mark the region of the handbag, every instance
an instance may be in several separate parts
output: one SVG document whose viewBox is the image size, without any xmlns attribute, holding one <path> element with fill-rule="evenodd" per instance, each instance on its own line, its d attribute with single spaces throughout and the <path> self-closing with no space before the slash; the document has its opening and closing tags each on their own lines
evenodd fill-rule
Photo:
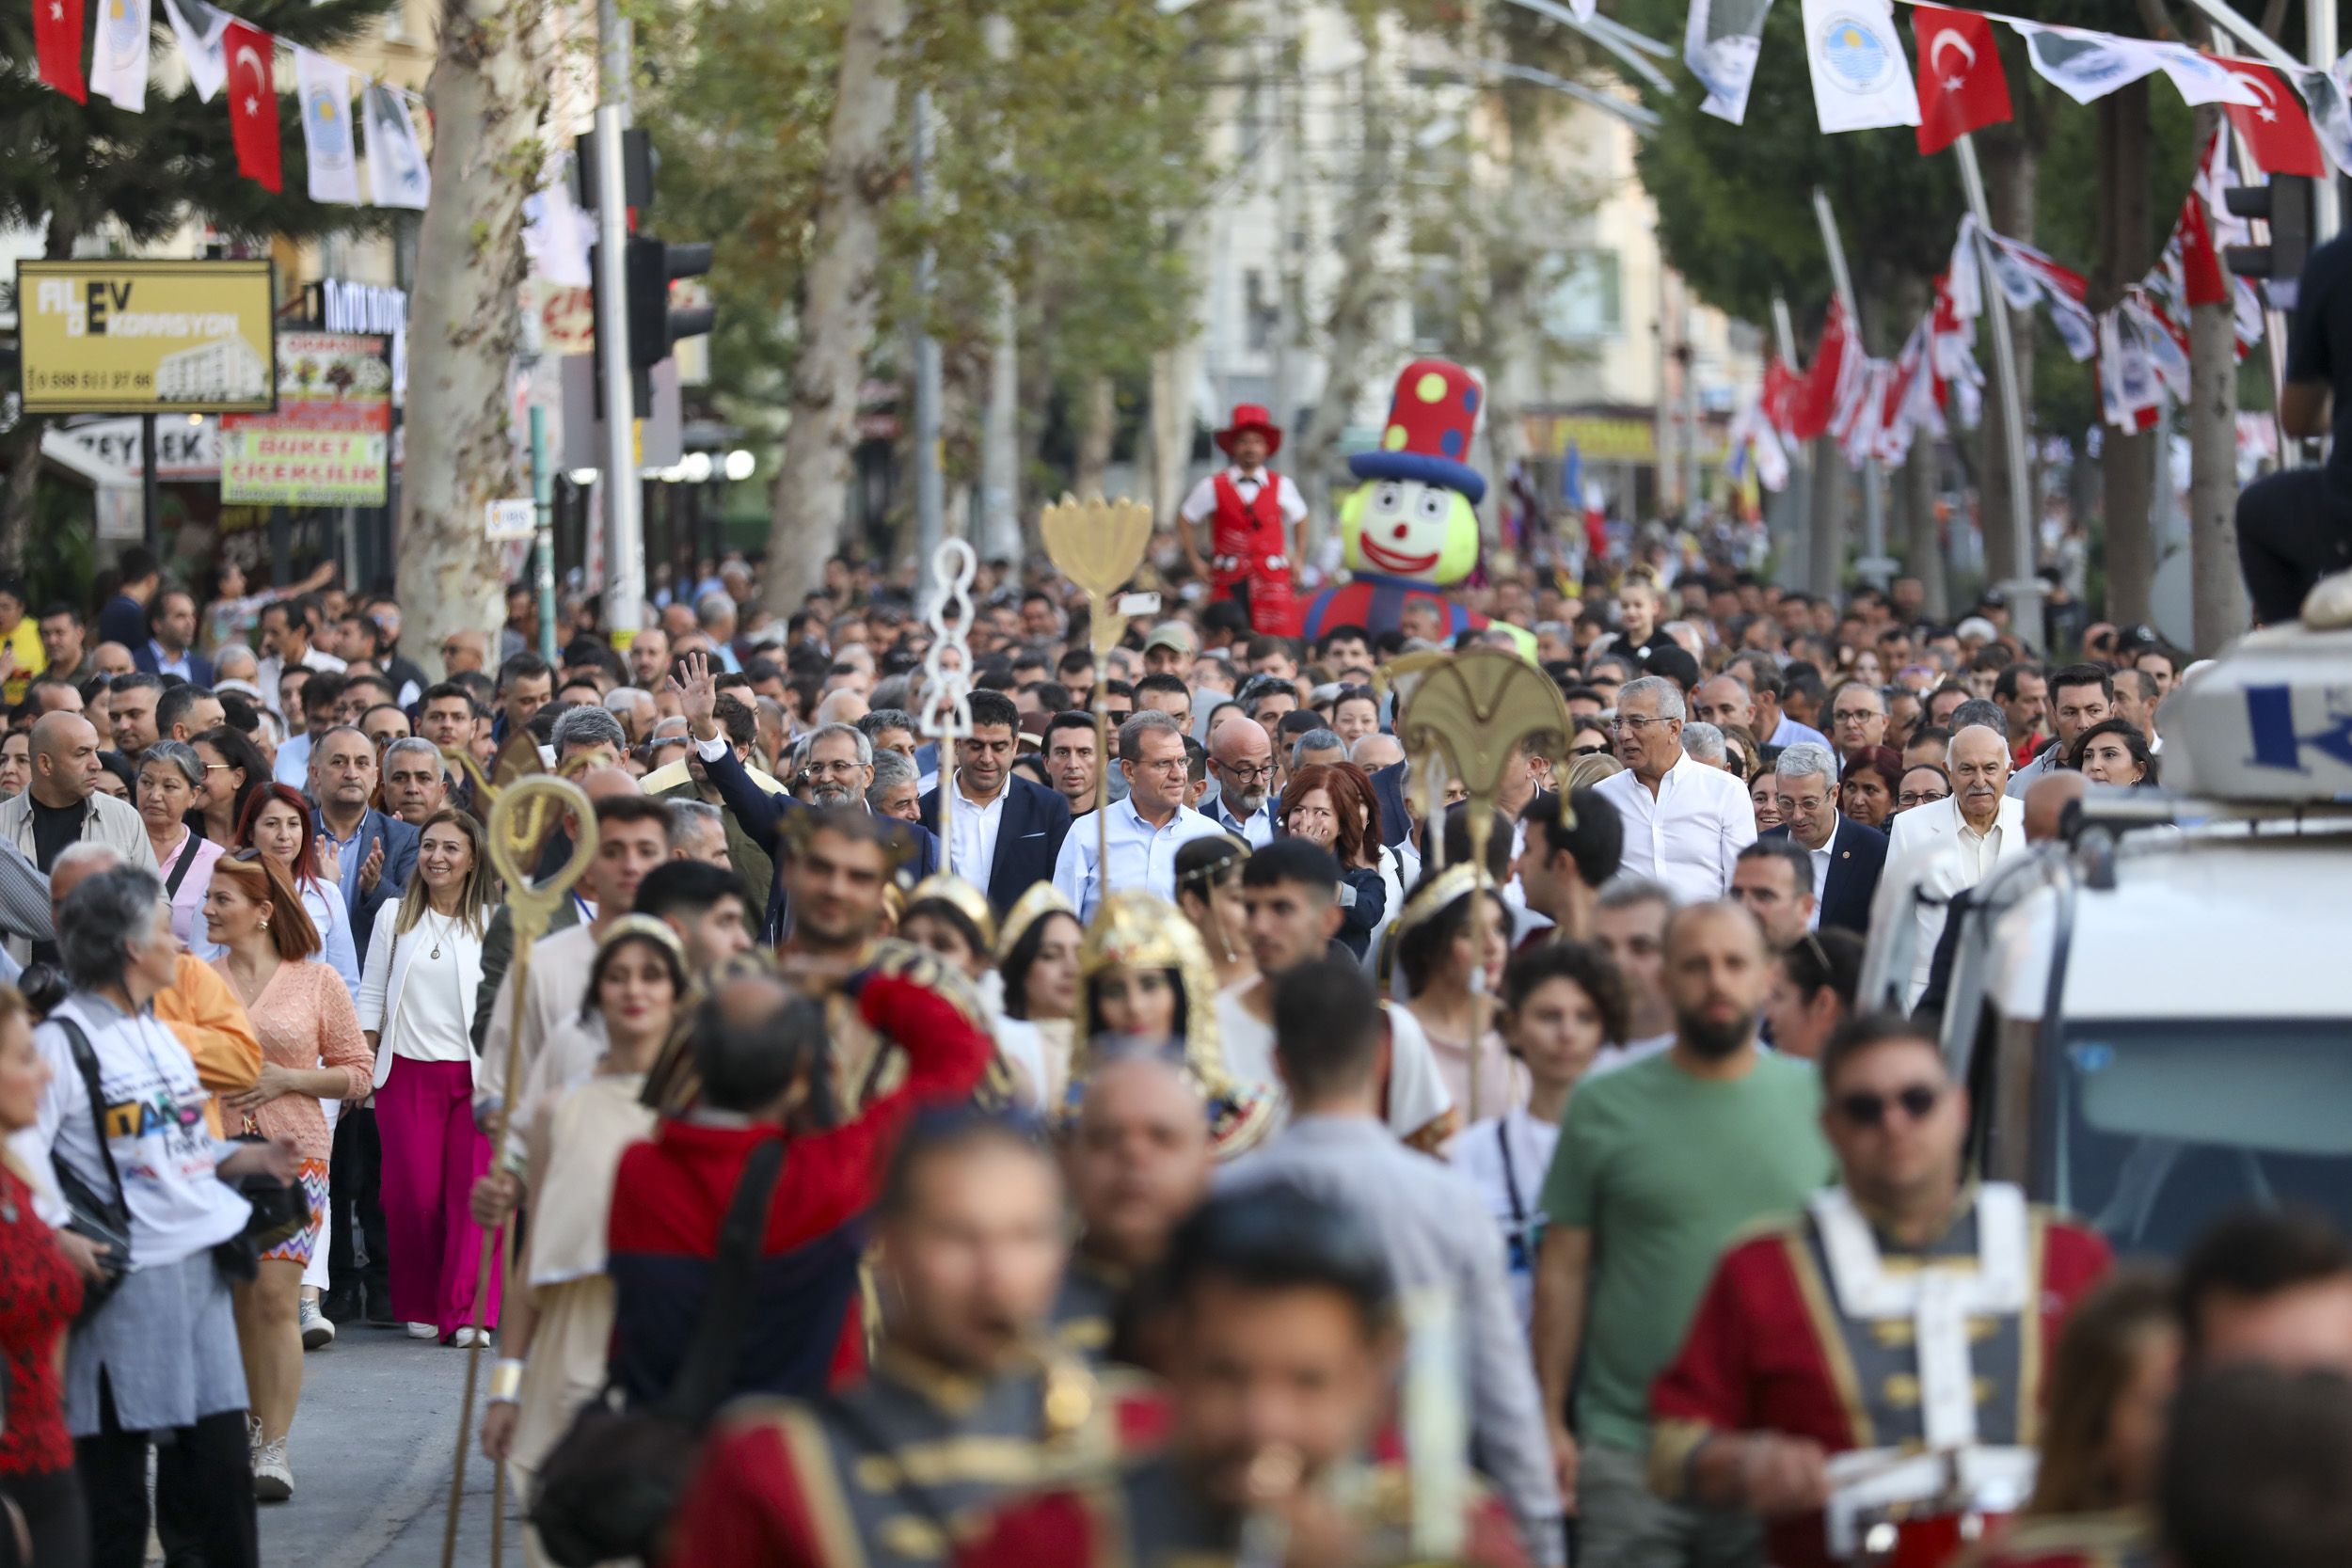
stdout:
<svg viewBox="0 0 2352 1568">
<path fill-rule="evenodd" d="M 60 1194 L 70 1212 L 65 1228 L 103 1248 L 97 1259 L 99 1277 L 85 1280 L 82 1306 L 74 1321 L 76 1326 L 88 1323 L 111 1297 L 129 1269 L 131 1220 L 119 1176 L 105 1132 L 104 1101 L 95 1052 L 83 1029 L 72 1019 L 54 1013 L 48 1021 L 57 1023 L 65 1033 L 88 1101 L 93 1132 L 112 1187 L 111 1196 L 97 1194 L 54 1148 L 51 1163 Z"/>
<path fill-rule="evenodd" d="M 781 1136 L 761 1142 L 748 1159 L 721 1229 L 711 1283 L 690 1347 L 668 1390 L 649 1406 L 627 1408 L 611 1384 L 582 1408 L 545 1461 L 528 1513 L 547 1556 L 563 1568 L 582 1568 L 620 1559 L 658 1560 L 660 1541 L 682 1497 L 706 1426 L 729 1389 L 749 1314 L 753 1273 L 786 1151 Z"/>
</svg>

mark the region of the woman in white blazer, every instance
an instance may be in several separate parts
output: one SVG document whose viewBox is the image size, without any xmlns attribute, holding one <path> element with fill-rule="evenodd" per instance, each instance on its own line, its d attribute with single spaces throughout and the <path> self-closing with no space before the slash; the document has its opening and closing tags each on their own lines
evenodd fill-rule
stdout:
<svg viewBox="0 0 2352 1568">
<path fill-rule="evenodd" d="M 380 909 L 369 946 L 358 1005 L 360 1023 L 375 1053 L 373 1080 L 382 1154 L 381 1194 L 387 1227 L 391 1307 L 412 1337 L 469 1344 L 482 1235 L 468 1211 L 471 1185 L 487 1169 L 490 1143 L 476 1128 L 471 1112 L 474 1055 L 469 1031 L 482 975 L 483 939 L 491 902 L 492 874 L 482 827 L 469 815 L 453 808 L 437 812 L 422 826 L 417 863 L 404 897 Z M 485 1323 L 496 1322 L 500 1283 L 494 1270 Z"/>
</svg>

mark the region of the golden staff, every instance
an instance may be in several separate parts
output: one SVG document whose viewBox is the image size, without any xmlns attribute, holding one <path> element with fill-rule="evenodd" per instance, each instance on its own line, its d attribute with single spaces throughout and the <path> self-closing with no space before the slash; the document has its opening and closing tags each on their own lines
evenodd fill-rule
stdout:
<svg viewBox="0 0 2352 1568">
<path fill-rule="evenodd" d="M 937 742 L 939 757 L 937 827 L 940 876 L 953 875 L 951 819 L 957 742 L 971 734 L 970 702 L 972 663 L 967 635 L 975 614 L 968 593 L 977 573 L 977 556 L 968 542 L 953 537 L 942 540 L 932 555 L 931 573 L 939 594 L 927 617 L 933 637 L 926 653 L 918 728 Z M 989 867 L 977 871 L 976 885 L 986 886 Z M 952 666 L 946 656 L 955 654 Z"/>
<path fill-rule="evenodd" d="M 505 884 L 514 941 L 509 1038 L 503 1057 L 503 1090 L 489 1111 L 493 1170 L 502 1158 L 519 1068 L 519 1046 L 532 949 L 566 895 L 595 859 L 597 834 L 593 805 L 582 789 L 567 778 L 546 773 L 512 772 L 518 756 L 511 740 L 498 766 L 503 787 L 485 781 L 470 755 L 445 749 L 444 755 L 459 762 L 492 800 L 485 832 L 490 860 Z M 441 1560 L 442 1568 L 453 1568 L 463 1491 L 463 1476 L 478 1380 L 479 1356 L 486 1338 L 485 1322 L 494 1250 L 488 1243 L 481 1248 L 472 1323 Z M 560 818 L 568 811 L 578 825 L 571 855 L 544 883 L 532 881 L 532 863 Z M 506 1479 L 503 1460 L 494 1466 L 492 1568 L 502 1561 L 502 1511 Z M 513 1284 L 514 1227 L 511 1222 L 501 1227 L 500 1248 L 506 1254 L 507 1285 Z"/>
<path fill-rule="evenodd" d="M 1470 992 L 1471 1006 L 1468 1121 L 1479 1119 L 1480 1057 L 1488 1015 L 1484 957 L 1490 913 L 1485 893 L 1494 800 L 1501 792 L 1507 769 L 1526 748 L 1549 757 L 1563 768 L 1573 724 L 1558 687 L 1518 655 L 1488 648 L 1474 648 L 1458 653 L 1415 655 L 1391 663 L 1391 675 L 1419 675 L 1397 709 L 1393 727 L 1400 742 L 1417 761 L 1442 762 L 1465 786 L 1470 857 L 1477 873 L 1472 897 Z M 1438 823 L 1435 851 L 1442 857 L 1445 810 L 1433 765 L 1428 816 Z M 1559 792 L 1562 821 L 1574 825 L 1565 790 Z"/>
<path fill-rule="evenodd" d="M 1107 502 L 1099 494 L 1083 504 L 1067 492 L 1061 501 L 1043 508 L 1039 528 L 1050 561 L 1089 598 L 1091 644 L 1098 674 L 1093 692 L 1098 760 L 1097 806 L 1097 908 L 1108 893 L 1106 828 L 1108 797 L 1107 655 L 1123 635 L 1128 618 L 1111 608 L 1113 598 L 1138 570 L 1152 531 L 1152 510 L 1128 498 Z"/>
</svg>

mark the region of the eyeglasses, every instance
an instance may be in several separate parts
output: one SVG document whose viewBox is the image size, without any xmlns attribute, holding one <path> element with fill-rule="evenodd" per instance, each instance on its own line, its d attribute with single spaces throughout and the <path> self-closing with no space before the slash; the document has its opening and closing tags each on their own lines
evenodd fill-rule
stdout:
<svg viewBox="0 0 2352 1568">
<path fill-rule="evenodd" d="M 1276 772 L 1276 766 L 1272 762 L 1254 768 L 1221 763 L 1217 765 L 1222 772 L 1239 781 L 1253 781 L 1270 779 Z"/>
<path fill-rule="evenodd" d="M 1570 748 L 1570 755 L 1574 757 L 1583 757 L 1609 754 L 1611 748 L 1605 745 L 1589 745 Z"/>
<path fill-rule="evenodd" d="M 808 762 L 803 767 L 803 771 L 804 775 L 850 776 L 857 772 L 860 765 L 853 760 L 840 761 Z"/>
<path fill-rule="evenodd" d="M 1861 724 L 1873 718 L 1881 717 L 1876 710 L 1847 709 L 1835 711 L 1834 718 L 1837 723 Z"/>
<path fill-rule="evenodd" d="M 1162 760 L 1138 760 L 1129 765 L 1139 771 L 1147 770 L 1168 774 L 1183 772 L 1188 768 L 1188 759 L 1180 756 Z"/>
<path fill-rule="evenodd" d="M 1948 792 L 1930 791 L 1904 791 L 1898 795 L 1898 805 L 1907 809 L 1948 798 Z"/>
<path fill-rule="evenodd" d="M 1874 1128 L 1883 1124 L 1891 1107 L 1899 1107 L 1907 1117 L 1915 1122 L 1922 1120 L 1934 1110 L 1945 1093 L 1945 1086 L 1917 1084 L 1904 1087 L 1889 1097 L 1868 1092 L 1858 1092 L 1838 1097 L 1836 1103 L 1840 1116 L 1857 1127 Z"/>
<path fill-rule="evenodd" d="M 1638 731 L 1645 726 L 1670 721 L 1662 717 L 1640 716 L 1619 716 L 1607 721 L 1612 729 L 1617 731 Z"/>
</svg>

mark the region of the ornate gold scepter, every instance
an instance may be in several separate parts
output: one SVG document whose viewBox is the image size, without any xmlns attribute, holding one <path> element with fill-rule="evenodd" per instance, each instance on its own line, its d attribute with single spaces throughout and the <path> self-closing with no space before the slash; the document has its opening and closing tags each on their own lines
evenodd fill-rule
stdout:
<svg viewBox="0 0 2352 1568">
<path fill-rule="evenodd" d="M 444 748 L 443 755 L 458 763 L 492 802 L 485 831 L 490 860 L 504 882 L 514 941 L 509 1026 L 501 1095 L 490 1109 L 491 1170 L 502 1160 L 519 1065 L 519 1044 L 532 945 L 545 931 L 551 916 L 595 858 L 598 837 L 593 805 L 581 788 L 565 777 L 526 770 L 538 765 L 536 752 L 526 736 L 509 741 L 496 767 L 501 784 L 486 781 L 469 754 Z M 442 1568 L 453 1568 L 481 1352 L 486 1339 L 485 1322 L 494 1256 L 512 1251 L 514 1227 L 509 1219 L 496 1250 L 487 1243 L 481 1248 L 473 1317 L 441 1560 Z M 567 811 L 579 826 L 570 856 L 545 882 L 532 883 L 532 873 L 542 846 Z M 492 1568 L 502 1562 L 502 1513 L 506 1467 L 502 1459 L 494 1465 Z"/>
<path fill-rule="evenodd" d="M 939 845 L 938 875 L 953 876 L 951 817 L 957 742 L 971 734 L 971 657 L 967 636 L 975 612 L 968 594 L 977 572 L 977 556 L 969 544 L 959 538 L 946 538 L 935 548 L 930 568 L 939 595 L 926 617 L 933 636 L 924 660 L 918 728 L 937 742 L 939 762 L 936 830 Z M 986 885 L 989 867 L 978 869 L 977 885 Z"/>
<path fill-rule="evenodd" d="M 1391 663 L 1391 674 L 1420 676 L 1398 708 L 1393 727 L 1400 742 L 1418 762 L 1440 758 L 1465 787 L 1470 859 L 1475 871 L 1472 893 L 1469 1122 L 1480 1118 L 1480 1056 L 1488 1016 L 1484 955 L 1490 912 L 1484 894 L 1494 802 L 1513 760 L 1529 746 L 1563 767 L 1573 724 L 1559 689 L 1549 677 L 1516 655 L 1484 647 L 1457 653 L 1419 655 Z M 1444 810 L 1441 788 L 1432 787 L 1427 813 L 1439 826 L 1433 837 L 1438 854 L 1442 855 Z M 1565 791 L 1559 796 L 1563 822 L 1574 823 Z"/>
<path fill-rule="evenodd" d="M 1152 510 L 1127 498 L 1106 502 L 1099 494 L 1084 504 L 1066 493 L 1061 502 L 1044 507 L 1039 527 L 1049 559 L 1089 599 L 1091 644 L 1097 673 L 1093 695 L 1097 745 L 1097 907 L 1109 892 L 1106 859 L 1109 748 L 1107 722 L 1107 654 L 1123 637 L 1127 616 L 1111 609 L 1113 597 L 1134 577 L 1141 563 L 1152 529 Z"/>
</svg>

